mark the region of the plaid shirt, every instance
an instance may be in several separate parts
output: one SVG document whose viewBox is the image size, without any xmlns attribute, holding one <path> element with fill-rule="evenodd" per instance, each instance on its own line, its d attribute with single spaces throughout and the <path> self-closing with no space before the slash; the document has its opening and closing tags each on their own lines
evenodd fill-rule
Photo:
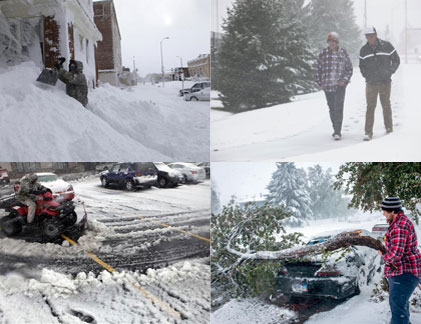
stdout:
<svg viewBox="0 0 421 324">
<path fill-rule="evenodd" d="M 339 48 L 337 51 L 333 51 L 328 47 L 321 50 L 318 57 L 315 67 L 316 72 L 315 75 L 315 79 L 319 86 L 324 88 L 325 91 L 330 92 L 335 92 L 337 88 L 339 82 L 343 82 L 346 86 L 348 84 L 353 73 L 353 69 L 351 61 L 347 53 L 343 48 Z"/>
<path fill-rule="evenodd" d="M 383 255 L 383 258 L 386 263 L 385 268 L 385 276 L 388 277 L 401 275 L 404 273 L 410 273 L 415 275 L 416 277 L 421 278 L 421 255 L 417 247 L 417 236 L 412 223 L 403 213 L 400 213 L 391 223 L 385 236 L 385 244 L 387 253 Z"/>
</svg>

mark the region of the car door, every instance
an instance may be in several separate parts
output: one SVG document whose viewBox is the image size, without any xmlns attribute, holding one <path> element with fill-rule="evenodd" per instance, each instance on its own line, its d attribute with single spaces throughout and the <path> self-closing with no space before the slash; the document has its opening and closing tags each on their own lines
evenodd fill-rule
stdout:
<svg viewBox="0 0 421 324">
<path fill-rule="evenodd" d="M 120 164 L 115 164 L 111 169 L 107 175 L 107 179 L 110 184 L 114 184 L 118 182 L 118 175 L 120 168 Z"/>
</svg>

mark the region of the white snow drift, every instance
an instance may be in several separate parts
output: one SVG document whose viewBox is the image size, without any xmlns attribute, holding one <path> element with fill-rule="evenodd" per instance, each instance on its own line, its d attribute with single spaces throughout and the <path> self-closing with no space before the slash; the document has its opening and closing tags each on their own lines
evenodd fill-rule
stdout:
<svg viewBox="0 0 421 324">
<path fill-rule="evenodd" d="M 35 81 L 40 71 L 33 62 L 25 62 L 13 67 L 0 67 L 0 126 L 2 133 L 0 140 L 0 160 L 11 161 L 43 161 L 47 160 L 62 161 L 132 160 L 153 161 L 209 161 L 209 111 L 207 102 L 186 102 L 176 94 L 181 86 L 180 82 L 167 83 L 165 88 L 149 85 L 142 85 L 124 90 L 108 86 L 100 87 L 89 92 L 90 107 L 87 111 L 75 100 L 65 95 L 64 86 L 59 80 L 56 87 L 45 86 Z"/>
</svg>

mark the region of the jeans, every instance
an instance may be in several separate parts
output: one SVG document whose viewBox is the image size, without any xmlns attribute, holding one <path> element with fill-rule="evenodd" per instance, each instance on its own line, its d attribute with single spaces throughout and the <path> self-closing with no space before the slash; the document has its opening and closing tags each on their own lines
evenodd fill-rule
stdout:
<svg viewBox="0 0 421 324">
<path fill-rule="evenodd" d="M 327 98 L 327 103 L 329 108 L 329 112 L 332 124 L 334 130 L 334 134 L 341 135 L 341 131 L 343 119 L 344 102 L 346 86 L 338 86 L 335 92 L 325 92 L 326 100 Z"/>
<path fill-rule="evenodd" d="M 391 324 L 409 324 L 409 300 L 413 292 L 421 280 L 412 274 L 405 273 L 398 276 L 388 277 L 389 285 L 389 302 L 391 310 L 392 315 L 392 319 Z"/>
<path fill-rule="evenodd" d="M 393 126 L 391 104 L 390 100 L 391 88 L 391 82 L 383 84 L 366 84 L 366 91 L 367 109 L 366 113 L 365 134 L 369 135 L 373 135 L 373 129 L 375 110 L 377 103 L 377 97 L 379 96 L 383 111 L 384 123 L 386 130 L 393 130 Z"/>
</svg>

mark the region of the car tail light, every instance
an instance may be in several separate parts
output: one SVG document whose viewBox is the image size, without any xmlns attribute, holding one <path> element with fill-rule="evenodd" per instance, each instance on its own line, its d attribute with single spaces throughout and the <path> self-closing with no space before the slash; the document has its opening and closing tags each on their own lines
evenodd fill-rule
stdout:
<svg viewBox="0 0 421 324">
<path fill-rule="evenodd" d="M 192 174 L 198 174 L 198 172 L 196 171 L 191 171 Z"/>
<path fill-rule="evenodd" d="M 278 271 L 280 273 L 285 275 L 288 274 L 288 271 L 286 267 L 285 266 L 281 266 Z"/>
<path fill-rule="evenodd" d="M 338 276 L 342 273 L 333 266 L 329 266 L 326 268 L 320 269 L 316 272 L 316 276 L 321 276 L 325 277 L 332 276 Z"/>
<path fill-rule="evenodd" d="M 141 173 L 137 173 L 137 177 L 141 177 Z"/>
</svg>

